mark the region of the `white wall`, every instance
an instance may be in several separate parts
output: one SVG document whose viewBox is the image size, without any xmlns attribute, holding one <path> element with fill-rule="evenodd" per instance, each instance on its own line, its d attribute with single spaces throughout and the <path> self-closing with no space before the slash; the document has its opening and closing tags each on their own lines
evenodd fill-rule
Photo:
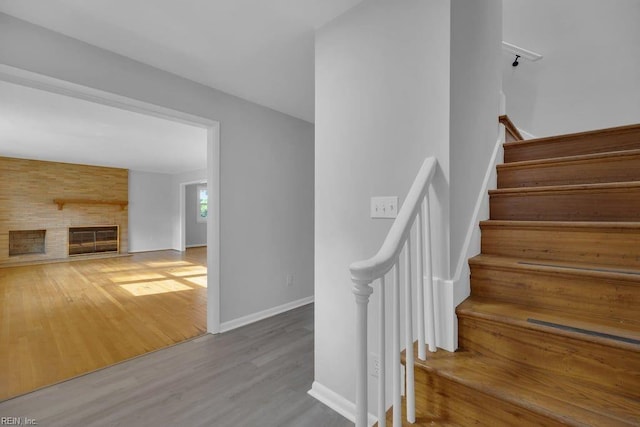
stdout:
<svg viewBox="0 0 640 427">
<path fill-rule="evenodd" d="M 455 289 L 453 304 L 457 305 L 470 294 L 468 258 L 480 252 L 479 241 L 471 248 L 466 247 L 470 222 L 478 232 L 477 221 L 487 217 L 474 218 L 473 214 L 479 193 L 488 198 L 483 183 L 498 137 L 501 81 L 502 0 L 453 0 L 451 4 L 451 77 L 450 150 L 451 180 L 450 184 L 451 240 L 450 252 L 452 262 L 450 271 Z"/>
<path fill-rule="evenodd" d="M 433 212 L 443 226 L 434 230 L 435 244 L 434 253 L 442 255 L 435 266 L 436 274 L 448 273 L 448 206 L 449 58 L 449 1 L 406 0 L 401 2 L 373 0 L 361 4 L 319 30 L 316 35 L 316 79 L 315 292 L 315 374 L 314 393 L 330 390 L 350 401 L 354 400 L 355 305 L 348 266 L 351 262 L 374 255 L 391 225 L 389 220 L 373 220 L 369 218 L 369 200 L 371 196 L 397 195 L 403 200 L 424 158 L 435 155 L 439 160 L 433 197 Z M 372 310 L 370 319 L 375 326 L 376 317 Z M 377 299 L 375 295 L 371 305 L 375 306 Z"/>
<path fill-rule="evenodd" d="M 257 105 L 113 53 L 0 13 L 0 63 L 210 119 L 219 121 L 221 125 L 221 213 L 220 264 L 221 322 L 228 321 L 313 295 L 313 160 L 314 128 L 312 124 Z M 293 287 L 285 287 L 287 273 L 295 275 Z"/>
<path fill-rule="evenodd" d="M 538 137 L 574 132 L 640 122 L 640 24 L 640 2 L 636 0 L 562 0 L 510 0 L 504 2 L 504 40 L 544 55 L 538 62 L 521 61 L 520 67 L 511 67 L 514 56 L 504 54 L 502 61 L 504 77 L 503 89 L 507 98 L 507 112 L 517 126 Z"/>
<path fill-rule="evenodd" d="M 207 225 L 205 221 L 198 221 L 199 212 L 198 205 L 198 184 L 193 184 L 185 186 L 185 237 L 186 247 L 201 246 L 206 246 L 206 229 Z"/>
<path fill-rule="evenodd" d="M 355 306 L 348 267 L 351 262 L 371 256 L 379 249 L 391 222 L 369 219 L 369 197 L 377 195 L 397 195 L 403 199 L 423 159 L 427 156 L 437 156 L 438 168 L 431 194 L 434 229 L 433 253 L 436 258 L 434 266 L 439 300 L 446 306 L 437 314 L 446 324 L 448 336 L 438 336 L 438 345 L 453 349 L 454 313 L 454 286 L 464 287 L 468 295 L 468 281 L 451 280 L 461 259 L 466 255 L 478 202 L 486 199 L 485 176 L 490 172 L 497 138 L 501 82 L 501 0 L 458 0 L 389 2 L 382 0 L 371 0 L 356 7 L 318 31 L 316 37 L 316 310 L 315 380 L 312 394 L 348 414 L 354 398 Z M 375 283 L 369 311 L 369 349 L 376 353 L 378 287 Z M 375 412 L 375 379 L 369 376 L 369 411 Z"/>
<path fill-rule="evenodd" d="M 206 169 L 179 174 L 163 174 L 135 171 L 129 171 L 129 192 L 130 252 L 153 251 L 153 250 L 180 249 L 180 206 L 182 202 L 179 191 L 181 184 L 206 179 Z M 187 245 L 206 245 L 206 223 L 196 223 L 195 184 L 186 186 L 191 192 L 191 203 L 188 200 L 185 206 L 186 216 L 186 239 Z"/>
<path fill-rule="evenodd" d="M 172 175 L 129 170 L 129 252 L 138 252 L 171 249 L 173 236 L 172 223 Z"/>
</svg>

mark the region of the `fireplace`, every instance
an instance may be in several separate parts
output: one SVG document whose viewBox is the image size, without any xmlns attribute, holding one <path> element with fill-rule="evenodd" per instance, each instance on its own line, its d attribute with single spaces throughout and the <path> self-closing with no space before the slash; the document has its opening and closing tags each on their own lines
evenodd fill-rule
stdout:
<svg viewBox="0 0 640 427">
<path fill-rule="evenodd" d="M 69 256 L 78 255 L 100 253 L 117 253 L 119 250 L 119 232 L 117 224 L 110 226 L 96 226 L 74 227 L 69 227 Z"/>
<path fill-rule="evenodd" d="M 36 254 L 45 254 L 45 240 L 46 230 L 19 230 L 17 231 L 9 231 L 9 256 Z"/>
</svg>

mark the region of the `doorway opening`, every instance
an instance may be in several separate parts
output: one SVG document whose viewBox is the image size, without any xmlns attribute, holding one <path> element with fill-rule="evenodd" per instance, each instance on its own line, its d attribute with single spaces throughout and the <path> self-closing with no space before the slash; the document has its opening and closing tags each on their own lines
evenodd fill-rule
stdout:
<svg viewBox="0 0 640 427">
<path fill-rule="evenodd" d="M 138 315 L 146 310 L 160 322 L 172 319 L 172 307 L 148 310 L 146 303 L 165 295 L 175 295 L 199 288 L 206 293 L 206 303 L 198 309 L 204 314 L 205 326 L 201 332 L 218 333 L 220 328 L 219 258 L 220 254 L 219 231 L 219 164 L 220 142 L 219 125 L 217 121 L 192 115 L 118 95 L 86 87 L 0 64 L 0 81 L 114 108 L 197 127 L 206 132 L 206 168 L 201 171 L 202 176 L 197 181 L 206 183 L 207 207 L 205 249 L 194 256 L 187 254 L 183 243 L 185 236 L 181 220 L 172 222 L 173 232 L 168 245 L 162 253 L 141 252 L 129 257 L 121 257 L 110 259 L 95 259 L 96 263 L 91 269 L 78 273 L 84 261 L 77 261 L 80 257 L 74 257 L 73 262 L 69 261 L 78 277 L 78 286 L 109 286 L 115 291 L 109 298 L 122 306 L 130 307 Z M 88 334 L 86 345 L 96 345 L 94 356 L 99 359 L 106 353 L 103 342 Z M 72 322 L 80 330 L 98 322 L 94 319 L 84 317 L 81 310 Z M 176 182 L 177 178 L 171 181 L 172 190 L 178 207 L 178 196 L 182 199 L 183 181 Z M 67 298 L 69 317 L 74 311 L 73 298 Z M 74 208 L 65 209 L 53 215 L 71 215 Z M 116 299 L 125 295 L 132 297 L 126 305 Z M 50 384 L 64 379 L 58 378 L 42 385 Z M 136 209 L 131 203 L 126 209 Z M 111 335 L 119 333 L 116 329 L 111 331 Z M 181 203 L 180 214 L 183 209 L 185 203 Z M 1 152 L 0 156 L 11 156 Z M 94 357 L 88 354 L 87 360 Z M 38 353 L 34 347 L 33 355 Z M 39 269 L 47 265 L 38 265 Z"/>
<path fill-rule="evenodd" d="M 209 208 L 208 186 L 206 180 L 193 180 L 180 183 L 179 193 L 180 207 L 180 223 L 179 250 L 184 251 L 190 248 L 202 247 L 207 246 L 206 238 L 203 240 L 201 236 L 206 234 L 208 224 Z"/>
</svg>

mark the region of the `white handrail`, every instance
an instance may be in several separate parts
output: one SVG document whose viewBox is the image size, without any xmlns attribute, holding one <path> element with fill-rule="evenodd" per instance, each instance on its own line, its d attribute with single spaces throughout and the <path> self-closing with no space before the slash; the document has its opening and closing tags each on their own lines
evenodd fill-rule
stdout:
<svg viewBox="0 0 640 427">
<path fill-rule="evenodd" d="M 356 321 L 356 427 L 364 427 L 368 425 L 367 378 L 368 356 L 367 337 L 367 309 L 369 298 L 373 291 L 371 284 L 379 279 L 381 289 L 379 345 L 378 394 L 378 418 L 380 427 L 385 425 L 385 383 L 386 370 L 385 365 L 385 305 L 384 298 L 385 276 L 393 267 L 393 329 L 392 349 L 393 396 L 393 426 L 401 425 L 400 391 L 400 295 L 399 270 L 401 266 L 399 260 L 403 247 L 405 252 L 405 304 L 407 420 L 411 423 L 415 422 L 415 400 L 413 378 L 413 337 L 411 249 L 410 232 L 416 220 L 420 222 L 416 227 L 416 282 L 418 301 L 416 305 L 418 323 L 418 357 L 423 360 L 426 358 L 425 346 L 425 328 L 428 336 L 429 351 L 435 351 L 435 320 L 433 304 L 433 292 L 431 276 L 431 252 L 428 190 L 436 168 L 436 159 L 430 156 L 423 163 L 411 187 L 396 219 L 392 225 L 379 251 L 371 258 L 351 264 L 350 269 L 357 306 Z M 425 318 L 424 298 L 427 302 Z"/>
<path fill-rule="evenodd" d="M 421 203 L 427 192 L 432 177 L 435 172 L 436 159 L 430 156 L 424 162 L 409 191 L 396 219 L 392 225 L 383 244 L 377 254 L 366 260 L 355 262 L 350 265 L 352 280 L 357 283 L 370 283 L 386 274 L 394 264 L 402 249 L 417 214 L 420 209 Z"/>
</svg>

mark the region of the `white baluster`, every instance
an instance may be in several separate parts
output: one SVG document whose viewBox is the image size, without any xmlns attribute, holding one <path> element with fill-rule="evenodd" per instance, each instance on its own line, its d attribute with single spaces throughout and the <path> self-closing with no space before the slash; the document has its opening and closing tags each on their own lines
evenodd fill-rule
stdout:
<svg viewBox="0 0 640 427">
<path fill-rule="evenodd" d="M 421 209 L 418 213 L 416 221 L 416 257 L 416 261 L 417 305 L 417 317 L 418 339 L 418 356 L 420 360 L 426 360 L 425 339 L 425 327 L 424 304 L 424 286 L 423 267 L 424 263 L 423 254 L 423 250 L 424 242 L 422 230 L 422 219 L 424 214 L 422 210 L 424 205 L 421 201 Z"/>
<path fill-rule="evenodd" d="M 424 220 L 425 258 L 425 262 L 424 275 L 426 279 L 425 286 L 427 321 L 427 338 L 429 351 L 434 353 L 437 349 L 436 345 L 435 324 L 434 297 L 432 266 L 431 235 L 430 220 L 430 215 L 429 196 L 427 192 L 425 199 L 424 209 L 425 215 L 423 216 Z"/>
<path fill-rule="evenodd" d="M 431 182 L 437 167 L 437 159 L 428 156 L 424 161 L 388 234 L 378 252 L 369 259 L 354 262 L 350 266 L 357 306 L 356 334 L 357 357 L 356 380 L 356 427 L 364 427 L 368 422 L 367 399 L 368 352 L 367 343 L 367 305 L 372 292 L 371 283 L 379 278 L 381 283 L 379 353 L 380 360 L 378 401 L 380 425 L 385 425 L 385 354 L 385 316 L 384 275 L 393 269 L 393 297 L 392 344 L 393 412 L 394 427 L 402 425 L 401 397 L 406 390 L 407 420 L 415 423 L 415 400 L 414 377 L 412 276 L 417 275 L 417 295 L 418 347 L 417 356 L 422 359 L 426 358 L 425 341 L 429 344 L 429 351 L 436 351 L 436 339 L 435 304 L 432 265 L 431 230 L 429 215 L 430 210 L 428 193 Z M 401 347 L 400 256 L 405 251 L 406 285 L 406 377 L 402 378 Z M 411 270 L 411 240 L 412 228 L 416 219 L 416 252 L 417 258 L 416 271 Z M 401 381 L 406 378 L 405 391 Z"/>
<path fill-rule="evenodd" d="M 385 329 L 386 322 L 385 317 L 385 278 L 383 275 L 380 279 L 379 319 L 380 317 L 379 330 L 379 339 L 378 360 L 379 364 L 378 375 L 378 427 L 386 427 L 386 404 L 385 400 L 386 376 L 386 359 L 385 354 L 386 350 Z"/>
<path fill-rule="evenodd" d="M 400 344 L 401 337 L 400 328 L 400 285 L 398 259 L 393 268 L 394 279 L 393 282 L 393 356 L 393 427 L 401 426 L 401 375 Z"/>
<path fill-rule="evenodd" d="M 411 274 L 411 239 L 408 235 L 405 245 L 405 336 L 406 354 L 405 377 L 407 415 L 407 421 L 411 423 L 415 423 L 415 403 L 414 380 L 414 364 L 413 341 L 413 325 L 412 307 Z"/>
<path fill-rule="evenodd" d="M 356 427 L 368 427 L 367 382 L 367 369 L 368 365 L 367 356 L 367 309 L 369 298 L 373 290 L 368 283 L 354 283 L 353 292 L 355 296 L 357 309 L 356 314 Z"/>
</svg>

